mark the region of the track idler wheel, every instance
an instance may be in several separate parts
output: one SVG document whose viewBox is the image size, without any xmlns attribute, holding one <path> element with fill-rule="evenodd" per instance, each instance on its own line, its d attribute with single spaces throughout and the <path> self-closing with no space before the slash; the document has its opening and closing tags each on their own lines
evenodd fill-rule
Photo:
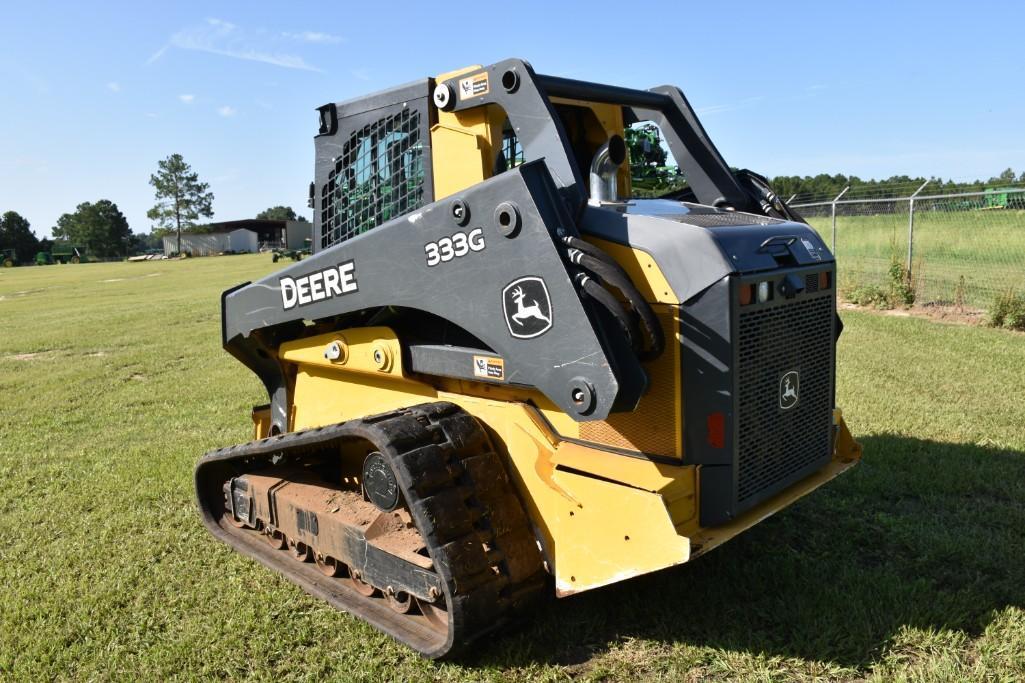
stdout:
<svg viewBox="0 0 1025 683">
<path fill-rule="evenodd" d="M 394 611 L 400 614 L 408 614 L 412 609 L 414 602 L 413 597 L 404 591 L 395 591 L 390 588 L 384 592 L 388 606 Z"/>
<path fill-rule="evenodd" d="M 377 593 L 377 589 L 372 585 L 362 580 L 359 572 L 353 571 L 350 570 L 347 582 L 356 592 L 365 597 L 372 597 Z"/>
<path fill-rule="evenodd" d="M 279 531 L 270 528 L 264 529 L 264 537 L 267 543 L 275 550 L 284 550 L 287 546 L 285 536 Z"/>
<path fill-rule="evenodd" d="M 344 570 L 344 566 L 333 558 L 324 556 L 320 554 L 315 554 L 315 561 L 318 568 L 325 576 L 332 577 L 336 577 L 341 576 Z"/>
<path fill-rule="evenodd" d="M 309 546 L 304 543 L 292 539 L 288 539 L 288 545 L 291 556 L 296 560 L 303 563 L 309 562 L 314 559 L 314 552 Z"/>
</svg>

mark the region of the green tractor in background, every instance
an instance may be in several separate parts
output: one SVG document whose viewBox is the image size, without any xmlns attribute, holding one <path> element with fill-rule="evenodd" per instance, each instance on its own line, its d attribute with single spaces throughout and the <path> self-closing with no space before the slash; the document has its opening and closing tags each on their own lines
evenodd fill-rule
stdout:
<svg viewBox="0 0 1025 683">
<path fill-rule="evenodd" d="M 638 197 L 655 197 L 682 189 L 686 186 L 686 180 L 668 151 L 662 139 L 660 129 L 654 124 L 646 123 L 625 128 L 624 132 L 628 150 L 628 155 L 634 195 Z"/>
<path fill-rule="evenodd" d="M 64 264 L 66 263 L 77 264 L 86 260 L 86 247 L 79 245 L 74 245 L 68 242 L 56 241 L 53 244 L 50 252 L 41 251 L 36 254 L 35 261 L 37 265 L 48 265 L 56 263 Z"/>
<path fill-rule="evenodd" d="M 981 209 L 1018 209 L 1025 208 L 1025 200 L 1020 188 L 1010 187 L 1003 187 L 1001 188 L 994 188 L 990 190 L 983 196 Z"/>
<path fill-rule="evenodd" d="M 0 250 L 0 266 L 7 268 L 17 265 L 18 261 L 15 250 L 10 248 Z"/>
<path fill-rule="evenodd" d="M 310 238 L 304 239 L 304 246 L 300 249 L 275 248 L 272 253 L 272 262 L 277 263 L 280 259 L 289 258 L 295 261 L 299 261 L 312 254 L 312 242 Z"/>
</svg>

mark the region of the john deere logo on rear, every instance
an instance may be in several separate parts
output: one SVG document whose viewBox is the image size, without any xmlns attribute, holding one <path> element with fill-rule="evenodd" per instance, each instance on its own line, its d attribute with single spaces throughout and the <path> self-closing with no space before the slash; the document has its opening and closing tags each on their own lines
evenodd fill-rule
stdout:
<svg viewBox="0 0 1025 683">
<path fill-rule="evenodd" d="M 794 370 L 786 373 L 780 378 L 779 393 L 779 405 L 781 409 L 788 410 L 796 406 L 799 400 L 799 375 L 798 371 Z"/>
<path fill-rule="evenodd" d="M 358 291 L 358 286 L 355 274 L 354 262 L 352 260 L 296 278 L 286 276 L 279 278 L 280 289 L 284 311 L 299 306 L 303 306 Z"/>
<path fill-rule="evenodd" d="M 510 334 L 515 338 L 527 339 L 541 336 L 552 327 L 552 312 L 550 298 L 545 284 L 542 278 L 534 276 L 520 278 L 508 284 L 503 290 L 503 312 Z"/>
</svg>

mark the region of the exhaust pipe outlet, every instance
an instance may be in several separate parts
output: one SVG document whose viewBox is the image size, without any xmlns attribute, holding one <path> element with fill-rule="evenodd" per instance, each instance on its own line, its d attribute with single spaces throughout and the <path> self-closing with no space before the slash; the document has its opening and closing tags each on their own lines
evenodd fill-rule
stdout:
<svg viewBox="0 0 1025 683">
<path fill-rule="evenodd" d="M 599 205 L 604 202 L 616 202 L 618 197 L 617 178 L 618 167 L 626 160 L 627 152 L 626 144 L 621 136 L 614 135 L 598 149 L 591 163 L 589 176 L 590 194 L 589 205 Z"/>
</svg>

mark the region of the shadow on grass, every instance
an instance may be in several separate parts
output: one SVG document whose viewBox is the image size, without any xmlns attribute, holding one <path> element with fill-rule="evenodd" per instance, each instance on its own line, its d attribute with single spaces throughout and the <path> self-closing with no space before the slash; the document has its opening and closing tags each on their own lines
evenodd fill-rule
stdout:
<svg viewBox="0 0 1025 683">
<path fill-rule="evenodd" d="M 958 630 L 977 636 L 992 618 L 992 612 L 1009 605 L 1025 605 L 1025 453 L 961 444 L 939 443 L 891 435 L 864 436 L 865 457 L 860 466 L 695 562 L 546 605 L 520 630 L 496 639 L 479 653 L 476 664 L 523 666 L 536 663 L 577 665 L 630 638 L 862 666 L 875 660 L 902 627 Z"/>
</svg>

